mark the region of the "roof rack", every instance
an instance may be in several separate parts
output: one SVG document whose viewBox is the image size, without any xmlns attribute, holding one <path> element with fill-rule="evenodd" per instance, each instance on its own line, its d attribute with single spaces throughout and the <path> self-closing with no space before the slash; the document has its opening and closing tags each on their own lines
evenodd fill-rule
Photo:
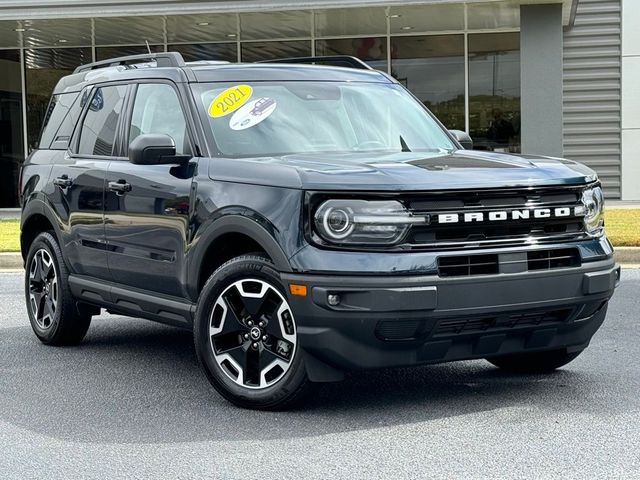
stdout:
<svg viewBox="0 0 640 480">
<path fill-rule="evenodd" d="M 73 73 L 83 72 L 106 67 L 121 65 L 128 65 L 152 61 L 156 62 L 157 67 L 184 67 L 185 63 L 181 54 L 177 52 L 163 52 L 159 53 L 153 53 L 127 56 L 104 60 L 83 65 L 78 66 Z"/>
<path fill-rule="evenodd" d="M 255 63 L 284 63 L 315 64 L 335 66 L 345 67 L 359 69 L 373 70 L 373 68 L 359 58 L 345 55 L 335 55 L 332 56 L 300 57 L 260 61 Z"/>
</svg>

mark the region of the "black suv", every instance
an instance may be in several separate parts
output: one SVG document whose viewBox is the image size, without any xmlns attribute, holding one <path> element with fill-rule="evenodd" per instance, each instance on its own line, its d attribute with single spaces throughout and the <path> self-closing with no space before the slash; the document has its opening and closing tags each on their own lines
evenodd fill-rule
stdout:
<svg viewBox="0 0 640 480">
<path fill-rule="evenodd" d="M 399 82 L 351 57 L 332 60 L 348 67 L 307 63 L 331 63 L 331 59 L 292 59 L 284 63 L 232 64 L 206 61 L 186 63 L 177 52 L 114 59 L 80 67 L 56 85 L 37 149 L 30 155 L 22 171 L 22 251 L 26 266 L 25 293 L 31 325 L 40 341 L 56 346 L 80 343 L 93 317 L 103 309 L 193 330 L 198 358 L 210 382 L 225 397 L 240 406 L 266 409 L 281 408 L 302 397 L 312 383 L 341 380 L 346 371 L 484 358 L 498 367 L 517 372 L 548 372 L 577 358 L 601 324 L 620 274 L 602 225 L 603 195 L 594 171 L 568 160 L 464 150 L 471 140 L 461 132 L 449 132 Z"/>
</svg>

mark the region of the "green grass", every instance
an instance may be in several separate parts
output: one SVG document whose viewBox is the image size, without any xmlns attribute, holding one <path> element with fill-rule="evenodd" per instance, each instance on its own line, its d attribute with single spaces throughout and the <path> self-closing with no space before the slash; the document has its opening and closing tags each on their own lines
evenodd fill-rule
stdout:
<svg viewBox="0 0 640 480">
<path fill-rule="evenodd" d="M 640 246 L 640 209 L 605 209 L 605 225 L 607 235 L 611 242 L 615 246 Z"/>
<path fill-rule="evenodd" d="M 0 252 L 20 252 L 20 246 L 19 241 L 20 235 L 20 225 L 18 220 L 10 220 L 2 219 L 0 222 Z"/>
<path fill-rule="evenodd" d="M 609 238 L 614 246 L 640 246 L 640 209 L 606 209 L 605 214 L 606 230 Z M 0 252 L 20 252 L 19 235 L 20 233 L 18 220 L 0 220 Z"/>
</svg>

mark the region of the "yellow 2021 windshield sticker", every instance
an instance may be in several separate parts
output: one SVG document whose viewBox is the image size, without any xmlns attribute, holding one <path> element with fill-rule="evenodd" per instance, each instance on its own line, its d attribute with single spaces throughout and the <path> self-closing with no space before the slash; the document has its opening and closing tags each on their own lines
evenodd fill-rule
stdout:
<svg viewBox="0 0 640 480">
<path fill-rule="evenodd" d="M 252 86 L 246 85 L 237 85 L 229 88 L 218 94 L 210 104 L 208 110 L 208 115 L 214 118 L 223 117 L 233 112 L 239 108 L 249 100 L 253 92 Z"/>
</svg>

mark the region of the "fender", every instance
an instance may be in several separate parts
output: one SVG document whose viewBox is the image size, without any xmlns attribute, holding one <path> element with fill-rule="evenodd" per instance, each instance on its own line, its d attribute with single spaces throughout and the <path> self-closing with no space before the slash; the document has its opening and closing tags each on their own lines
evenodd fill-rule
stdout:
<svg viewBox="0 0 640 480">
<path fill-rule="evenodd" d="M 21 230 L 21 250 L 22 248 L 22 233 L 24 230 L 24 225 L 35 215 L 41 215 L 47 218 L 53 227 L 55 235 L 59 242 L 61 242 L 62 235 L 61 228 L 61 223 L 54 211 L 42 198 L 32 198 L 25 203 L 22 211 L 20 224 Z M 66 256 L 66 250 L 61 248 L 65 262 L 69 265 Z M 26 260 L 26 252 L 22 251 L 23 260 Z"/>
<path fill-rule="evenodd" d="M 281 272 L 293 272 L 286 255 L 271 233 L 255 220 L 236 214 L 229 214 L 215 220 L 204 229 L 197 237 L 192 249 L 188 254 L 188 290 L 192 298 L 197 298 L 197 289 L 200 266 L 210 245 L 221 236 L 228 233 L 237 233 L 246 235 L 256 241 L 265 251 L 273 261 L 276 269 Z"/>
</svg>

